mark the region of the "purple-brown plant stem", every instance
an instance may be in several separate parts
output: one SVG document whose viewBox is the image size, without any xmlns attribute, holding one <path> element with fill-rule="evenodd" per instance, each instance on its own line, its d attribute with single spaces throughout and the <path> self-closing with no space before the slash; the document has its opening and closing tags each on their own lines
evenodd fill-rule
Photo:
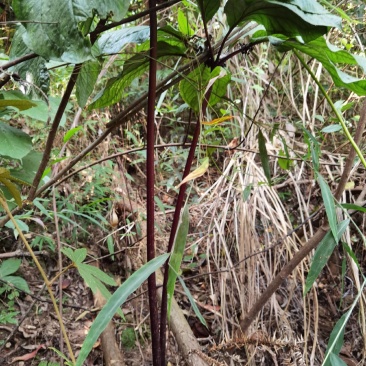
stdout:
<svg viewBox="0 0 366 366">
<path fill-rule="evenodd" d="M 156 12 L 150 12 L 150 52 L 149 75 L 148 105 L 147 110 L 147 140 L 146 153 L 147 157 L 146 166 L 147 184 L 146 182 L 147 194 L 147 262 L 155 258 L 154 226 L 155 204 L 154 206 L 155 160 L 154 150 L 155 136 L 155 105 L 156 91 L 157 51 L 157 17 Z M 150 323 L 152 344 L 153 366 L 161 366 L 161 352 L 159 344 L 159 323 L 157 297 L 156 279 L 155 272 L 148 277 L 148 291 L 150 315 Z M 156 0 L 149 0 L 149 9 L 156 7 Z"/>
<path fill-rule="evenodd" d="M 162 362 L 161 366 L 165 366 L 164 359 L 165 361 L 166 347 L 166 336 L 167 314 L 167 288 L 169 264 L 168 260 L 165 264 L 161 306 L 160 319 L 160 345 L 162 358 Z M 208 101 L 212 90 L 210 87 L 205 96 L 202 103 L 201 114 L 197 121 L 195 129 L 183 175 L 183 180 L 190 172 L 196 151 L 196 149 L 200 134 L 201 116 L 203 117 L 206 113 Z M 186 184 L 182 184 L 179 191 L 170 234 L 167 251 L 169 253 L 171 252 L 174 242 L 180 218 L 180 214 L 183 206 L 186 187 Z"/>
<path fill-rule="evenodd" d="M 75 65 L 66 88 L 55 116 L 50 130 L 48 136 L 45 148 L 43 154 L 41 162 L 37 171 L 30 190 L 28 196 L 28 200 L 32 201 L 35 197 L 35 193 L 40 182 L 44 171 L 49 161 L 50 156 L 55 137 L 64 112 L 69 101 L 71 94 L 76 82 L 76 80 L 81 68 L 80 64 Z"/>
</svg>

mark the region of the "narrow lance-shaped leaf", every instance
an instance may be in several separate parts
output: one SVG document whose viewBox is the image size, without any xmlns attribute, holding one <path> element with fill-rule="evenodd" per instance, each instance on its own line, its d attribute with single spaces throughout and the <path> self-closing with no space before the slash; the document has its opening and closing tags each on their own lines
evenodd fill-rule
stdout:
<svg viewBox="0 0 366 366">
<path fill-rule="evenodd" d="M 184 291 L 187 296 L 196 315 L 201 322 L 201 323 L 207 327 L 207 324 L 204 318 L 200 312 L 193 297 L 185 283 L 181 277 L 182 276 L 178 276 L 178 278 L 182 286 Z"/>
<path fill-rule="evenodd" d="M 328 232 L 318 246 L 315 252 L 309 272 L 306 280 L 304 292 L 304 297 L 308 292 L 313 284 L 328 261 L 332 253 L 340 238 L 343 234 L 350 223 L 350 219 L 348 219 L 341 222 L 336 228 L 337 232 L 337 236 L 336 239 L 331 231 Z"/>
<path fill-rule="evenodd" d="M 177 233 L 175 241 L 174 246 L 170 259 L 169 264 L 168 279 L 167 288 L 168 310 L 168 317 L 170 316 L 170 312 L 172 299 L 174 295 L 175 284 L 177 277 L 180 272 L 180 268 L 182 260 L 187 238 L 189 226 L 189 210 L 187 205 L 184 210 L 182 215 L 180 224 Z"/>
<path fill-rule="evenodd" d="M 201 123 L 204 125 L 212 126 L 215 125 L 220 124 L 228 120 L 230 120 L 234 118 L 233 116 L 226 116 L 218 118 L 211 120 L 213 121 L 202 121 Z"/>
<path fill-rule="evenodd" d="M 326 212 L 329 224 L 335 240 L 338 240 L 337 231 L 337 226 L 336 209 L 333 195 L 332 194 L 328 185 L 322 176 L 319 173 L 318 178 L 318 182 L 321 189 L 321 192 Z"/>
<path fill-rule="evenodd" d="M 326 360 L 323 364 L 323 366 L 331 366 L 342 365 L 339 363 L 334 363 L 334 359 L 339 353 L 343 345 L 344 341 L 345 323 L 349 315 L 347 311 L 337 322 L 332 331 L 328 342 L 327 349 L 325 356 Z M 331 352 L 329 352 L 330 346 L 332 346 Z"/>
<path fill-rule="evenodd" d="M 185 183 L 186 183 L 191 180 L 193 180 L 201 176 L 208 170 L 209 166 L 209 158 L 207 157 L 205 158 L 204 158 L 201 165 L 196 169 L 185 177 L 175 188 L 178 188 Z"/>
<path fill-rule="evenodd" d="M 260 157 L 263 169 L 269 185 L 271 185 L 271 177 L 270 170 L 269 159 L 266 147 L 266 142 L 262 132 L 259 129 L 258 136 L 258 142 Z"/>
<path fill-rule="evenodd" d="M 116 312 L 117 310 L 136 289 L 154 272 L 168 259 L 169 256 L 168 252 L 152 260 L 131 275 L 115 292 L 100 312 L 93 323 L 85 340 L 79 354 L 78 358 L 76 362 L 76 366 L 82 366 L 96 341 Z"/>
</svg>

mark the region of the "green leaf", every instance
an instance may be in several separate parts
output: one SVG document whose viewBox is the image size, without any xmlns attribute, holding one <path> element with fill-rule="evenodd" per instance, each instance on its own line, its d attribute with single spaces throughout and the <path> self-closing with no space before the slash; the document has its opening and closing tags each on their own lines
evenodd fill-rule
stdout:
<svg viewBox="0 0 366 366">
<path fill-rule="evenodd" d="M 21 195 L 20 191 L 16 185 L 13 182 L 25 185 L 29 185 L 28 183 L 17 178 L 11 175 L 9 170 L 5 168 L 0 167 L 0 184 L 6 187 L 7 190 L 14 199 L 18 206 L 21 207 L 22 205 Z M 0 193 L 5 193 L 1 190 L 0 188 Z"/>
<path fill-rule="evenodd" d="M 250 184 L 246 186 L 243 192 L 243 200 L 244 202 L 247 201 L 250 196 L 251 193 L 253 188 L 253 184 L 251 182 Z"/>
<path fill-rule="evenodd" d="M 120 52 L 124 45 L 131 43 L 141 44 L 150 38 L 150 26 L 133 26 L 112 31 L 112 32 L 103 33 L 96 43 L 97 49 L 93 48 L 93 52 L 96 57 L 102 54 L 114 54 Z"/>
<path fill-rule="evenodd" d="M 231 30 L 241 23 L 246 21 L 253 20 L 265 27 L 268 35 L 275 34 L 282 34 L 292 38 L 300 35 L 306 43 L 323 35 L 327 32 L 328 27 L 335 27 L 341 30 L 341 19 L 331 14 L 315 0 L 289 0 L 285 1 L 265 0 L 240 0 L 228 0 L 224 9 Z"/>
<path fill-rule="evenodd" d="M 86 104 L 89 97 L 93 91 L 96 82 L 101 69 L 101 63 L 97 61 L 89 61 L 83 64 L 79 75 L 76 82 L 76 95 L 80 108 L 84 108 Z"/>
<path fill-rule="evenodd" d="M 327 40 L 322 37 L 320 37 L 306 44 L 305 44 L 293 39 L 284 40 L 278 40 L 278 46 L 285 46 L 287 50 L 290 49 L 296 49 L 318 60 L 329 73 L 337 87 L 344 87 L 354 92 L 360 96 L 366 95 L 366 80 L 349 74 L 342 70 L 346 65 L 353 66 L 360 66 L 365 74 L 366 70 L 366 58 L 358 55 L 354 55 L 344 50 L 342 50 L 330 44 Z"/>
<path fill-rule="evenodd" d="M 21 24 L 18 29 L 25 28 L 20 32 L 24 32 L 22 39 L 28 48 L 40 56 L 47 60 L 51 59 L 75 64 L 84 62 L 91 59 L 91 46 L 89 38 L 84 38 L 78 27 L 71 1 L 63 1 L 45 0 L 41 1 L 35 0 L 14 0 L 12 3 L 16 18 L 27 22 Z"/>
<path fill-rule="evenodd" d="M 226 94 L 226 87 L 231 79 L 231 75 L 226 73 L 221 67 L 217 67 L 213 70 L 203 64 L 202 64 L 188 75 L 185 79 L 180 82 L 180 93 L 184 101 L 196 112 L 198 112 L 202 103 L 204 95 L 213 79 L 212 89 L 209 101 L 209 106 L 213 106 L 220 101 L 222 97 Z"/>
<path fill-rule="evenodd" d="M 82 130 L 82 127 L 80 126 L 73 128 L 68 131 L 67 132 L 64 137 L 63 140 L 64 144 L 65 143 L 70 140 L 73 136 L 81 130 Z"/>
<path fill-rule="evenodd" d="M 337 355 L 332 352 L 331 352 L 329 356 L 329 360 L 330 362 L 329 366 L 347 366 L 347 364 Z"/>
<path fill-rule="evenodd" d="M 10 126 L 0 121 L 0 156 L 5 156 L 14 159 L 21 159 L 27 155 L 31 151 L 32 147 L 31 137 L 27 134 L 20 130 Z"/>
<path fill-rule="evenodd" d="M 187 18 L 181 9 L 178 9 L 178 14 L 177 18 L 179 31 L 186 36 L 190 37 L 193 36 L 194 32 L 192 28 L 190 26 Z"/>
<path fill-rule="evenodd" d="M 263 169 L 269 185 L 272 185 L 271 178 L 269 159 L 266 147 L 266 142 L 264 137 L 260 129 L 259 128 L 258 135 L 258 140 L 259 152 L 262 165 Z"/>
<path fill-rule="evenodd" d="M 338 224 L 337 229 L 336 227 L 337 233 L 336 240 L 331 231 L 328 232 L 319 244 L 315 252 L 309 272 L 306 280 L 304 292 L 304 296 L 306 295 L 319 275 L 321 271 L 324 267 L 328 261 L 332 253 L 340 238 L 348 226 L 350 221 L 351 220 L 347 219 Z"/>
<path fill-rule="evenodd" d="M 123 19 L 127 12 L 130 5 L 130 0 L 102 0 L 104 1 L 96 0 L 71 0 L 72 8 L 76 21 L 82 21 L 86 20 L 91 17 L 93 17 L 96 12 L 100 19 L 108 19 L 114 21 L 119 21 Z"/>
<path fill-rule="evenodd" d="M 20 168 L 14 169 L 9 169 L 11 176 L 12 176 L 30 184 L 32 184 L 34 178 L 40 164 L 43 154 L 37 151 L 31 150 L 26 156 L 22 158 Z"/>
<path fill-rule="evenodd" d="M 25 110 L 30 108 L 33 106 L 35 106 L 35 104 L 28 100 L 14 100 L 0 99 L 0 108 L 9 107 L 15 107 L 20 110 Z"/>
<path fill-rule="evenodd" d="M 206 326 L 207 328 L 207 324 L 204 318 L 200 312 L 193 297 L 190 292 L 188 288 L 183 280 L 179 275 L 178 278 L 182 286 L 184 291 L 187 296 L 196 315 L 198 317 L 202 324 Z"/>
<path fill-rule="evenodd" d="M 186 205 L 182 214 L 181 221 L 177 233 L 175 241 L 173 250 L 169 261 L 168 280 L 167 287 L 168 315 L 168 319 L 170 316 L 171 303 L 174 293 L 176 279 L 179 273 L 187 238 L 189 226 L 189 209 Z"/>
<path fill-rule="evenodd" d="M 25 233 L 29 232 L 29 227 L 25 222 L 20 219 L 19 218 L 18 220 L 19 216 L 15 216 L 15 220 L 18 226 L 23 233 Z M 7 227 L 13 230 L 14 237 L 17 239 L 19 234 L 18 230 L 16 229 L 14 224 L 13 222 L 9 220 L 5 225 Z"/>
<path fill-rule="evenodd" d="M 345 209 L 350 210 L 355 210 L 360 212 L 364 212 L 364 213 L 366 212 L 366 208 L 355 204 L 341 204 L 340 206 Z"/>
<path fill-rule="evenodd" d="M 342 126 L 338 124 L 334 124 L 336 125 L 331 125 L 327 126 L 322 129 L 321 128 L 321 132 L 326 133 L 332 133 L 337 132 L 341 130 L 342 130 Z"/>
<path fill-rule="evenodd" d="M 84 263 L 79 263 L 78 266 L 79 271 L 80 269 L 80 264 L 82 269 L 83 273 L 88 273 L 92 276 L 103 282 L 108 285 L 113 286 L 117 286 L 116 281 L 115 283 L 114 279 L 98 268 Z"/>
<path fill-rule="evenodd" d="M 345 325 L 348 319 L 349 313 L 350 312 L 346 312 L 337 322 L 332 331 L 328 342 L 327 349 L 325 355 L 325 362 L 322 364 L 325 366 L 331 366 L 340 365 L 339 363 L 333 364 L 332 360 L 336 359 L 331 355 L 335 356 L 338 355 L 344 343 L 344 339 Z"/>
<path fill-rule="evenodd" d="M 82 248 L 74 250 L 73 250 L 70 248 L 63 248 L 61 252 L 65 255 L 73 262 L 77 265 L 83 262 L 85 259 L 87 255 L 87 250 L 86 248 Z"/>
<path fill-rule="evenodd" d="M 27 92 L 32 98 L 43 99 L 45 94 L 48 94 L 50 82 L 50 78 L 45 59 L 41 57 L 36 57 L 36 58 L 19 63 L 10 69 L 11 71 L 18 74 L 22 80 L 26 81 L 23 86 Z M 23 36 L 27 35 L 24 27 L 19 27 L 15 33 L 12 42 L 9 57 L 9 62 L 24 55 L 32 53 L 32 51 L 26 45 L 23 40 Z"/>
<path fill-rule="evenodd" d="M 2 262 L 0 266 L 0 278 L 2 278 L 11 274 L 15 273 L 19 268 L 21 264 L 21 259 L 15 259 L 11 258 L 13 259 L 8 259 Z"/>
<path fill-rule="evenodd" d="M 200 11 L 203 20 L 206 24 L 215 15 L 220 6 L 220 0 L 197 0 L 197 1 Z"/>
<path fill-rule="evenodd" d="M 48 100 L 49 105 L 43 101 L 33 101 L 37 105 L 31 108 L 24 111 L 18 112 L 23 115 L 27 116 L 33 119 L 47 123 L 49 119 L 52 120 L 57 112 L 61 99 L 60 97 L 56 97 L 50 96 Z M 71 110 L 72 104 L 68 102 L 65 112 L 62 117 L 60 124 L 60 126 L 64 126 L 66 119 L 66 113 Z"/>
<path fill-rule="evenodd" d="M 89 107 L 89 109 L 102 108 L 118 102 L 120 101 L 127 88 L 134 79 L 140 76 L 148 69 L 149 61 L 149 51 L 144 51 L 128 59 L 124 64 L 122 73 L 117 77 L 109 80 L 105 89 L 98 94 L 93 102 Z M 171 45 L 165 42 L 158 42 L 158 59 L 169 56 L 185 56 L 184 50 L 182 47 Z"/>
<path fill-rule="evenodd" d="M 25 291 L 23 292 L 30 293 L 30 290 L 26 281 L 22 278 L 18 276 L 6 276 L 2 278 L 3 281 L 7 282 L 11 285 L 12 285 L 18 290 Z"/>
<path fill-rule="evenodd" d="M 328 185 L 322 176 L 319 173 L 318 178 L 318 182 L 321 189 L 321 192 L 326 212 L 329 224 L 330 227 L 334 237 L 336 240 L 338 239 L 337 234 L 337 224 L 336 209 L 333 195 L 332 194 Z"/>
<path fill-rule="evenodd" d="M 116 312 L 117 310 L 136 289 L 154 272 L 162 265 L 165 263 L 169 256 L 169 254 L 167 253 L 152 260 L 135 272 L 117 289 L 100 312 L 93 323 L 85 340 L 81 349 L 75 366 L 82 366 L 96 341 Z"/>
</svg>

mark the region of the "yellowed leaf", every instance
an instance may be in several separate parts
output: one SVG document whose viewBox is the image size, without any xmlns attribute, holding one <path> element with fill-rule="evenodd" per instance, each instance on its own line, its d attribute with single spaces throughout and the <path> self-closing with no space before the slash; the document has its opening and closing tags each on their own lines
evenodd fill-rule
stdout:
<svg viewBox="0 0 366 366">
<path fill-rule="evenodd" d="M 225 116 L 223 117 L 217 118 L 209 122 L 205 121 L 202 121 L 202 124 L 211 126 L 214 125 L 219 124 L 223 122 L 231 119 L 235 117 L 231 116 Z"/>
<path fill-rule="evenodd" d="M 185 177 L 175 188 L 179 188 L 182 184 L 187 183 L 187 182 L 195 179 L 201 176 L 208 170 L 209 166 L 209 159 L 207 156 L 203 161 L 201 165 L 196 169 Z"/>
</svg>

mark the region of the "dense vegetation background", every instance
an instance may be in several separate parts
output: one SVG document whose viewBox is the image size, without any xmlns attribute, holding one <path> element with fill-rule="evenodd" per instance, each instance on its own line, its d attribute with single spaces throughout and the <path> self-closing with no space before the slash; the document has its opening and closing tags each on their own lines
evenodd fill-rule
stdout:
<svg viewBox="0 0 366 366">
<path fill-rule="evenodd" d="M 191 365 L 364 365 L 366 356 L 365 277 L 365 162 L 363 137 L 366 119 L 365 45 L 365 4 L 361 1 L 194 0 L 142 1 L 17 0 L 0 2 L 0 364 L 22 363 L 36 365 Z"/>
</svg>

